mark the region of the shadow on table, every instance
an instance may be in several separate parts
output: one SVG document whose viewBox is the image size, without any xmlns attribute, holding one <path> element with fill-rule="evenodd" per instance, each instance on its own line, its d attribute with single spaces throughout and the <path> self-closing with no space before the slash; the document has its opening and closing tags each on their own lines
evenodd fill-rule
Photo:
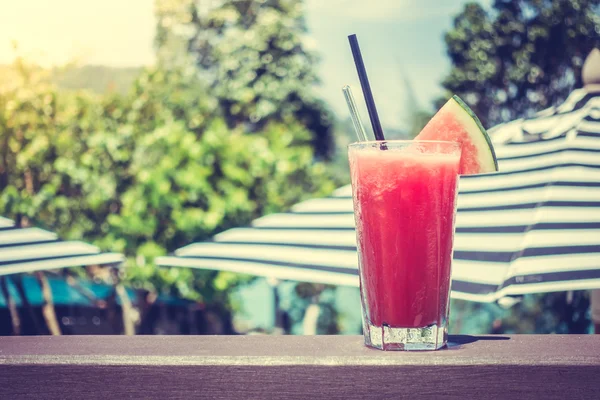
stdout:
<svg viewBox="0 0 600 400">
<path fill-rule="evenodd" d="M 501 341 L 510 340 L 510 338 L 506 336 L 494 335 L 479 336 L 465 335 L 449 335 L 447 348 L 450 349 L 463 345 L 473 343 L 479 341 Z"/>
</svg>

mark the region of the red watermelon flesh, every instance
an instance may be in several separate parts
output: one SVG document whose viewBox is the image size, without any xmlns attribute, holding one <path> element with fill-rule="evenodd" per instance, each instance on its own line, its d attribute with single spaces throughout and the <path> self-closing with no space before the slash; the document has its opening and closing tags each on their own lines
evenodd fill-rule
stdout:
<svg viewBox="0 0 600 400">
<path fill-rule="evenodd" d="M 497 161 L 491 140 L 479 120 L 469 107 L 457 96 L 453 96 L 432 118 L 415 139 L 420 140 L 432 140 L 460 142 L 462 152 L 459 173 L 464 175 L 494 172 L 498 170 Z"/>
</svg>

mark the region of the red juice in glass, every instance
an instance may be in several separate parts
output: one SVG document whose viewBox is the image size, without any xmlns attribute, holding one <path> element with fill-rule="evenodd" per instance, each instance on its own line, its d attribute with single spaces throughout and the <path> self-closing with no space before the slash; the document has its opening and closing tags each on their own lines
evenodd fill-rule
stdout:
<svg viewBox="0 0 600 400">
<path fill-rule="evenodd" d="M 460 144 L 451 142 L 417 141 L 387 141 L 383 147 L 380 142 L 355 143 L 349 146 L 349 157 L 353 191 L 365 340 L 367 346 L 385 350 L 432 350 L 442 348 L 447 342 L 447 326 L 458 175 L 460 158 Z"/>
</svg>

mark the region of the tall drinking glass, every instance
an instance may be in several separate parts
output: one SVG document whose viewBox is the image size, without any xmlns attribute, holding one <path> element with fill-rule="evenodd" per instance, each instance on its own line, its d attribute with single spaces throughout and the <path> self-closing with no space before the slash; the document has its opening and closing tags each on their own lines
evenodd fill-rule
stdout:
<svg viewBox="0 0 600 400">
<path fill-rule="evenodd" d="M 461 155 L 460 145 L 454 142 L 430 141 L 355 142 L 349 146 L 349 159 L 352 183 L 357 239 L 363 321 L 363 332 L 366 346 L 383 350 L 435 350 L 444 346 L 447 341 L 449 299 L 459 164 Z"/>
</svg>

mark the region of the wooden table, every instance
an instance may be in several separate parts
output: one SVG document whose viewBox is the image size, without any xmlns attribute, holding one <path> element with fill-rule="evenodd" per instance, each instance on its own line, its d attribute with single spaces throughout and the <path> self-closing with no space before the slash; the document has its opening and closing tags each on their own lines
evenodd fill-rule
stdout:
<svg viewBox="0 0 600 400">
<path fill-rule="evenodd" d="M 493 398 L 528 399 L 600 399 L 600 336 L 517 335 L 513 336 L 454 336 L 448 349 L 435 352 L 382 352 L 365 348 L 359 336 L 108 336 L 24 337 L 0 337 L 0 399 L 119 399 L 128 398 L 151 399 L 313 399 L 317 398 L 340 399 L 454 398 L 458 399 Z"/>
</svg>

